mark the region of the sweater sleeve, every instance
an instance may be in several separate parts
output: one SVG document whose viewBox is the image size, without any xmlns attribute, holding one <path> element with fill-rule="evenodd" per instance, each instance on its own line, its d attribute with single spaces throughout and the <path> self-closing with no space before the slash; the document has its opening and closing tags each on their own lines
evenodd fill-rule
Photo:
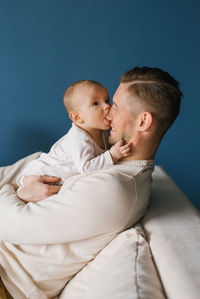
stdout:
<svg viewBox="0 0 200 299">
<path fill-rule="evenodd" d="M 110 175 L 102 175 L 97 172 L 90 176 L 75 176 L 75 181 L 69 185 L 64 184 L 59 194 L 52 196 L 37 203 L 31 203 L 25 204 L 18 199 L 11 185 L 5 185 L 0 191 L 0 241 L 5 241 L 16 244 L 52 244 L 80 240 L 111 232 L 117 232 L 123 230 L 127 225 L 131 225 L 137 220 L 133 214 L 136 198 L 136 194 L 133 186 L 135 185 L 127 179 L 123 180 L 114 178 Z"/>
<path fill-rule="evenodd" d="M 95 157 L 94 146 L 93 142 L 89 137 L 85 136 L 84 138 L 78 140 L 74 140 L 74 144 L 72 143 L 71 142 L 70 149 L 71 149 L 70 154 L 73 162 L 79 173 L 83 174 L 87 174 L 93 171 L 97 170 L 113 165 L 113 161 L 111 156 L 109 150 L 108 150 L 101 154 Z"/>
</svg>

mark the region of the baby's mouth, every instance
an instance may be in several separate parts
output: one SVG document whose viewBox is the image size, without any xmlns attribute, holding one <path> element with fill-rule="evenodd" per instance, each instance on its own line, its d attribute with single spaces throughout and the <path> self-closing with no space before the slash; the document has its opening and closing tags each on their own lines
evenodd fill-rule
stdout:
<svg viewBox="0 0 200 299">
<path fill-rule="evenodd" d="M 110 125 L 111 125 L 111 121 L 106 117 L 105 118 L 106 122 Z"/>
</svg>

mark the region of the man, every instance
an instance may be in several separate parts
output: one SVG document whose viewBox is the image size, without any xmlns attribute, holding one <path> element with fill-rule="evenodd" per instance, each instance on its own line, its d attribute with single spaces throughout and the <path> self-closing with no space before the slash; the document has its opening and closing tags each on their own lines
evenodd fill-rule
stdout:
<svg viewBox="0 0 200 299">
<path fill-rule="evenodd" d="M 118 234 L 136 223 L 144 214 L 148 206 L 154 160 L 157 149 L 164 134 L 176 118 L 179 112 L 181 98 L 182 94 L 178 86 L 178 82 L 167 73 L 159 69 L 143 67 L 145 68 L 135 68 L 127 72 L 121 77 L 120 84 L 113 98 L 113 104 L 108 118 L 112 127 L 109 140 L 111 144 L 121 139 L 132 144 L 131 154 L 122 160 L 118 164 L 85 176 L 75 176 L 66 181 L 62 187 L 47 184 L 57 181 L 55 178 L 40 176 L 27 177 L 24 189 L 19 193 L 22 200 L 29 198 L 36 198 L 42 200 L 35 204 L 31 203 L 26 204 L 18 199 L 12 185 L 5 185 L 0 191 L 0 274 L 4 284 L 12 296 L 17 299 L 30 298 L 50 298 L 57 295 L 73 275 L 75 274 Z"/>
</svg>

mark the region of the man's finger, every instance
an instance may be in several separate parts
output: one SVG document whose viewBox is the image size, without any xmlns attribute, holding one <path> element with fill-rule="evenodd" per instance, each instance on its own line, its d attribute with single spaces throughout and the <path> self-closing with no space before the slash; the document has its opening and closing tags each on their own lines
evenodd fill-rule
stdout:
<svg viewBox="0 0 200 299">
<path fill-rule="evenodd" d="M 58 193 L 60 190 L 61 186 L 45 185 L 48 186 L 44 195 L 46 197 L 44 198 L 50 197 L 54 195 L 58 194 Z"/>
<path fill-rule="evenodd" d="M 47 183 L 55 183 L 60 181 L 62 179 L 58 177 L 48 176 L 40 176 L 40 182 Z"/>
<path fill-rule="evenodd" d="M 55 186 L 51 185 L 50 187 L 49 185 L 50 191 L 50 193 L 55 194 L 57 194 L 59 191 L 61 187 L 62 186 Z"/>
</svg>

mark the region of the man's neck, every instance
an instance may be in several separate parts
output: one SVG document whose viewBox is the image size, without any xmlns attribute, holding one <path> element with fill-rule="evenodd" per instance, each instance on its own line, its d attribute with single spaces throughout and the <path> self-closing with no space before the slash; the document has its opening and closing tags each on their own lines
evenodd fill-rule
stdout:
<svg viewBox="0 0 200 299">
<path fill-rule="evenodd" d="M 156 155 L 148 155 L 138 154 L 135 154 L 128 156 L 124 158 L 120 159 L 120 161 L 127 161 L 142 160 L 154 160 L 155 156 Z"/>
<path fill-rule="evenodd" d="M 136 144 L 132 143 L 132 147 L 130 155 L 120 160 L 121 161 L 125 161 L 142 160 L 152 160 L 154 159 L 158 148 L 160 143 L 160 141 L 154 142 L 149 142 L 149 140 L 141 140 L 143 141 Z"/>
</svg>

